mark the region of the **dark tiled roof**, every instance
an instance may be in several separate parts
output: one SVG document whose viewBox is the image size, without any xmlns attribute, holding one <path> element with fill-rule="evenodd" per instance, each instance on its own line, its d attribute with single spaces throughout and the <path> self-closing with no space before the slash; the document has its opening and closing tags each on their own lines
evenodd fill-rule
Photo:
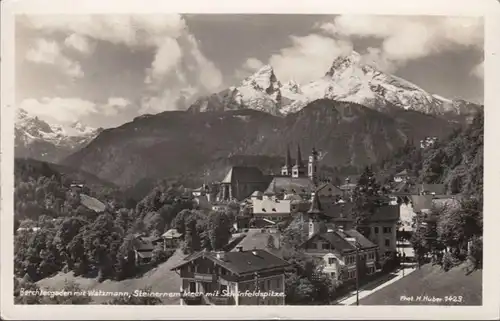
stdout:
<svg viewBox="0 0 500 321">
<path fill-rule="evenodd" d="M 432 195 L 411 195 L 410 198 L 414 212 L 419 212 L 425 209 L 431 209 L 432 207 Z"/>
<path fill-rule="evenodd" d="M 324 210 L 323 215 L 324 215 L 330 218 L 339 219 L 347 219 L 351 218 L 352 209 L 354 204 L 349 202 L 345 202 L 347 203 L 340 203 L 334 204 L 322 203 L 323 209 Z"/>
<path fill-rule="evenodd" d="M 425 192 L 429 193 L 433 193 L 436 195 L 442 195 L 446 194 L 446 189 L 444 184 L 429 184 L 423 183 L 425 184 L 418 184 L 415 188 L 415 192 L 418 193 Z"/>
<path fill-rule="evenodd" d="M 354 229 L 348 229 L 350 230 L 339 231 L 338 233 L 342 235 L 343 232 L 347 237 L 349 237 L 354 238 L 359 245 L 363 249 L 372 248 L 377 246 L 372 242 L 356 230 Z"/>
<path fill-rule="evenodd" d="M 399 220 L 400 214 L 400 206 L 398 205 L 386 205 L 376 208 L 376 209 L 374 213 L 370 219 L 372 221 L 390 221 Z"/>
<path fill-rule="evenodd" d="M 266 183 L 266 178 L 260 169 L 256 167 L 234 166 L 228 172 L 225 177 L 222 181 L 222 183 L 230 183 L 234 182 L 245 183 Z"/>
<path fill-rule="evenodd" d="M 377 246 L 362 235 L 357 231 L 353 229 L 346 230 L 342 230 L 336 229 L 336 230 L 320 233 L 312 236 L 309 240 L 304 243 L 304 245 L 313 239 L 320 238 L 328 242 L 334 248 L 342 252 L 346 252 L 356 250 L 356 246 L 360 246 L 360 249 L 365 249 L 374 248 Z M 354 237 L 355 241 L 347 240 Z"/>
<path fill-rule="evenodd" d="M 333 247 L 338 250 L 343 252 L 347 251 L 356 250 L 355 246 L 343 238 L 342 237 L 341 235 L 334 231 L 330 231 L 332 232 L 326 232 L 317 234 L 317 236 L 313 236 L 309 239 L 311 240 L 315 238 L 316 237 L 318 237 L 328 242 Z"/>
<path fill-rule="evenodd" d="M 237 251 L 237 248 L 241 246 L 244 251 L 256 249 L 266 249 L 268 244 L 269 236 L 273 236 L 275 245 L 275 248 L 278 248 L 279 246 L 280 233 L 272 233 L 269 231 L 261 229 L 250 229 L 246 234 L 244 238 L 240 241 L 232 251 Z"/>
<path fill-rule="evenodd" d="M 289 177 L 274 177 L 265 192 L 265 194 L 289 193 L 304 194 L 308 194 L 314 191 L 315 187 L 312 181 L 307 177 L 301 177 L 297 178 Z"/>
<path fill-rule="evenodd" d="M 185 259 L 182 263 L 172 268 L 171 270 L 175 270 L 195 259 L 199 257 L 204 257 L 225 268 L 239 275 L 258 272 L 270 269 L 280 268 L 287 269 L 290 265 L 288 262 L 262 249 L 251 250 L 253 251 L 231 252 L 224 252 L 224 259 L 218 259 L 215 252 L 199 252 L 199 254 L 192 257 L 188 260 Z"/>
<path fill-rule="evenodd" d="M 317 192 L 318 192 L 326 188 L 331 186 L 333 187 L 332 189 L 337 192 L 340 194 L 338 195 L 342 194 L 342 190 L 341 188 L 330 183 L 325 183 L 321 185 L 317 190 Z"/>
<path fill-rule="evenodd" d="M 400 172 L 395 175 L 396 177 L 399 176 L 408 176 L 408 172 L 406 169 Z"/>
</svg>

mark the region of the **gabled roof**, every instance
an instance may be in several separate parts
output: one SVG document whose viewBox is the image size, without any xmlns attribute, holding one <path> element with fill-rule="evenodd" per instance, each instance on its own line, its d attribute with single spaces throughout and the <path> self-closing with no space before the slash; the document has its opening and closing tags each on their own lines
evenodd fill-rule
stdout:
<svg viewBox="0 0 500 321">
<path fill-rule="evenodd" d="M 136 237 L 133 243 L 134 245 L 134 249 L 137 251 L 152 251 L 154 248 L 153 242 L 153 238 L 148 238 L 140 236 L 138 237 Z"/>
<path fill-rule="evenodd" d="M 153 254 L 152 255 L 152 251 L 136 251 L 137 255 L 141 258 L 152 258 Z"/>
<path fill-rule="evenodd" d="M 407 170 L 405 168 L 404 170 L 400 172 L 395 175 L 396 177 L 399 176 L 407 176 L 409 175 Z"/>
<path fill-rule="evenodd" d="M 339 192 L 340 194 L 342 191 L 343 190 L 339 187 L 334 185 L 335 184 L 329 183 L 324 183 L 315 191 L 318 192 L 322 190 L 327 188 L 331 188 Z"/>
<path fill-rule="evenodd" d="M 190 257 L 189 260 L 185 260 L 181 263 L 173 267 L 171 270 L 176 270 L 185 265 L 201 257 L 211 260 L 217 265 L 221 266 L 238 275 L 242 275 L 259 272 L 272 269 L 287 269 L 290 265 L 288 262 L 262 249 L 256 249 L 251 251 L 233 252 L 225 252 L 223 260 L 218 258 L 216 252 L 201 251 Z"/>
<path fill-rule="evenodd" d="M 262 172 L 259 168 L 255 167 L 237 166 L 232 166 L 224 178 L 221 183 L 231 183 L 235 182 L 244 183 L 265 183 L 266 179 Z"/>
<path fill-rule="evenodd" d="M 302 244 L 304 245 L 316 238 L 320 238 L 328 242 L 333 248 L 342 252 L 346 252 L 356 250 L 356 246 L 358 246 L 362 249 L 366 249 L 378 247 L 354 229 L 342 230 L 336 229 L 336 230 L 319 233 L 315 234 L 305 242 Z M 348 240 L 348 238 L 353 238 L 356 240 L 355 242 Z"/>
<path fill-rule="evenodd" d="M 313 182 L 307 177 L 301 177 L 295 178 L 286 176 L 288 177 L 274 177 L 265 192 L 265 194 L 272 194 L 285 193 L 292 194 L 310 194 L 315 190 L 315 186 Z"/>
<path fill-rule="evenodd" d="M 171 239 L 174 238 L 179 238 L 183 235 L 176 230 L 178 229 L 170 229 L 163 234 L 162 235 L 163 238 Z"/>
<path fill-rule="evenodd" d="M 362 249 L 372 248 L 378 246 L 372 242 L 356 230 L 354 229 L 348 229 L 350 230 L 337 231 L 337 234 L 338 233 L 345 238 L 350 237 L 348 238 L 353 238 L 357 241 L 355 242 L 348 241 L 352 244 L 355 245 L 356 242 Z"/>
<path fill-rule="evenodd" d="M 80 194 L 80 203 L 87 208 L 98 213 L 104 212 L 106 208 L 106 205 L 97 199 L 93 197 L 89 196 L 85 194 Z"/>
</svg>

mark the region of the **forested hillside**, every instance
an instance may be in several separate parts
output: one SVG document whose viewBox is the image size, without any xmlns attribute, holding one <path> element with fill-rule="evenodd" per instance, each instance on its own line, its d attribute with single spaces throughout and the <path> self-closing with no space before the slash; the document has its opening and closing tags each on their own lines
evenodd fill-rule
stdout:
<svg viewBox="0 0 500 321">
<path fill-rule="evenodd" d="M 392 157 L 383 162 L 380 167 L 380 179 L 386 184 L 397 173 L 405 169 L 415 176 L 415 183 L 441 183 L 445 184 L 447 191 L 453 194 L 460 193 L 464 195 L 473 196 L 482 198 L 483 186 L 484 129 L 484 112 L 480 112 L 468 126 L 456 130 L 446 138 L 438 141 L 433 145 L 426 148 L 421 148 L 410 142 L 402 148 Z"/>
</svg>

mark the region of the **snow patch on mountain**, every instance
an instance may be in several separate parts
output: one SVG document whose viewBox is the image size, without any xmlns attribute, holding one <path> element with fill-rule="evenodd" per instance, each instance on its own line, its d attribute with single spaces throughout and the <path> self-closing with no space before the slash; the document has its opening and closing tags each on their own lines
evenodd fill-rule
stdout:
<svg viewBox="0 0 500 321">
<path fill-rule="evenodd" d="M 15 131 L 15 139 L 16 155 L 24 157 L 31 157 L 37 159 L 54 161 L 60 158 L 59 156 L 78 149 L 86 145 L 99 134 L 103 130 L 101 128 L 97 129 L 85 125 L 80 122 L 65 125 L 61 124 L 50 124 L 35 116 L 29 115 L 27 111 L 19 108 L 16 110 Z"/>
<path fill-rule="evenodd" d="M 413 110 L 429 114 L 440 115 L 451 113 L 460 114 L 466 110 L 467 102 L 458 102 L 428 92 L 416 85 L 399 77 L 385 73 L 370 65 L 364 63 L 362 56 L 355 51 L 350 54 L 336 58 L 324 76 L 314 81 L 301 85 L 292 80 L 283 84 L 276 79 L 273 68 L 269 65 L 265 65 L 254 74 L 244 79 L 240 85 L 231 87 L 225 91 L 199 100 L 192 106 L 191 110 L 198 111 L 249 109 L 264 111 L 274 115 L 285 115 L 299 111 L 313 101 L 320 99 L 330 99 L 340 101 L 356 103 L 380 111 L 388 110 L 389 106 L 401 108 L 407 110 Z"/>
</svg>

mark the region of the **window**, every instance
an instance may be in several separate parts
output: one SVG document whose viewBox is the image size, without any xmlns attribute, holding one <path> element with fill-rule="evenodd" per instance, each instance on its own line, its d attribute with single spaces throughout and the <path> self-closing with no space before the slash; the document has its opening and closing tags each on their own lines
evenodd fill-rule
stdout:
<svg viewBox="0 0 500 321">
<path fill-rule="evenodd" d="M 379 233 L 379 228 L 378 227 L 374 227 L 374 233 L 377 234 Z"/>
<path fill-rule="evenodd" d="M 327 243 L 323 243 L 322 245 L 322 249 L 326 250 L 330 249 L 330 244 Z"/>
<path fill-rule="evenodd" d="M 335 272 L 331 272 L 330 275 L 331 277 L 335 279 L 336 277 L 336 273 Z"/>
<path fill-rule="evenodd" d="M 271 280 L 267 280 L 266 288 L 267 290 L 271 289 Z"/>
<path fill-rule="evenodd" d="M 328 259 L 328 263 L 329 265 L 333 265 L 335 262 L 335 258 L 331 257 L 329 258 Z"/>
<path fill-rule="evenodd" d="M 385 246 L 388 247 L 390 246 L 390 240 L 389 239 L 385 239 Z"/>
<path fill-rule="evenodd" d="M 190 282 L 189 285 L 189 292 L 192 293 L 198 292 L 196 290 L 196 283 L 194 282 Z"/>
<path fill-rule="evenodd" d="M 390 233 L 392 232 L 392 228 L 390 227 L 384 227 L 383 229 L 383 233 L 386 234 Z"/>
</svg>

